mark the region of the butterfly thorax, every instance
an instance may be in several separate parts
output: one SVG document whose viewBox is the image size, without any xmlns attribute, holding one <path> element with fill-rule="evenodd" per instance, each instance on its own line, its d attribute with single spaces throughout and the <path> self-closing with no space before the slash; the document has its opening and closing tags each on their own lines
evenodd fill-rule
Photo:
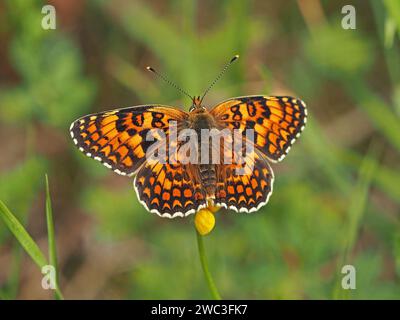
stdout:
<svg viewBox="0 0 400 320">
<path fill-rule="evenodd" d="M 204 109 L 196 109 L 191 112 L 190 111 L 189 117 L 190 127 L 196 130 L 207 129 L 211 129 L 215 127 L 216 125 L 214 117 L 210 114 L 208 110 Z"/>
</svg>

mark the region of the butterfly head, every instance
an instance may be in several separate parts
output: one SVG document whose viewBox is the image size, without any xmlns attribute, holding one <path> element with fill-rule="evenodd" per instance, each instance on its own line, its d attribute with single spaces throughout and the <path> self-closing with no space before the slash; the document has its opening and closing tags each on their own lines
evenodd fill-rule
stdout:
<svg viewBox="0 0 400 320">
<path fill-rule="evenodd" d="M 192 98 L 192 105 L 189 110 L 189 112 L 196 111 L 203 111 L 207 109 L 201 104 L 202 102 L 202 100 L 200 96 L 196 96 Z"/>
</svg>

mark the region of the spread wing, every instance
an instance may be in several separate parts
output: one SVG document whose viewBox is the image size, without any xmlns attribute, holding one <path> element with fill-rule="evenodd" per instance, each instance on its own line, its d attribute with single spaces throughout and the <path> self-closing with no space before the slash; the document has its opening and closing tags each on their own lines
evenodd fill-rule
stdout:
<svg viewBox="0 0 400 320">
<path fill-rule="evenodd" d="M 307 112 L 304 101 L 287 96 L 248 96 L 246 97 L 234 98 L 221 103 L 216 106 L 210 111 L 217 121 L 224 126 L 242 131 L 244 136 L 247 129 L 254 129 L 254 145 L 268 157 L 271 161 L 281 161 L 286 155 L 295 141 L 303 130 L 306 123 Z"/>
<path fill-rule="evenodd" d="M 146 159 L 146 153 L 149 148 L 154 142 L 145 138 L 151 129 L 159 129 L 168 134 L 169 125 L 171 121 L 175 121 L 179 124 L 187 118 L 188 114 L 180 109 L 158 105 L 145 105 L 113 110 L 85 116 L 75 121 L 71 124 L 70 131 L 71 136 L 76 146 L 86 155 L 99 161 L 104 165 L 119 174 L 124 175 L 133 175 L 140 167 Z"/>
</svg>

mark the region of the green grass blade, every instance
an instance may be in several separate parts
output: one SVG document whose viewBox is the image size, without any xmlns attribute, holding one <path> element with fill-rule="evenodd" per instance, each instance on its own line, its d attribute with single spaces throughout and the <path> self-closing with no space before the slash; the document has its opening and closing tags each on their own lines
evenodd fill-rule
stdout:
<svg viewBox="0 0 400 320">
<path fill-rule="evenodd" d="M 399 1 L 395 0 L 384 0 L 384 2 L 383 2 L 386 8 L 387 12 L 391 17 L 393 20 L 397 25 L 398 32 L 400 32 L 400 5 Z"/>
<path fill-rule="evenodd" d="M 57 299 L 64 299 L 58 290 L 59 286 L 59 277 L 57 257 L 56 248 L 56 244 L 53 219 L 51 199 L 50 196 L 49 183 L 47 174 L 45 175 L 46 183 L 46 216 L 48 236 L 49 261 L 55 269 L 55 276 L 56 286 L 57 290 L 55 295 Z"/>
<path fill-rule="evenodd" d="M 0 199 L 0 216 L 3 220 L 6 225 L 16 238 L 24 249 L 36 264 L 41 268 L 48 264 L 45 257 L 37 245 L 25 229 L 2 201 Z"/>
<path fill-rule="evenodd" d="M 338 270 L 341 270 L 344 265 L 349 264 L 350 254 L 356 242 L 358 233 L 367 204 L 370 187 L 376 170 L 378 165 L 376 160 L 379 146 L 377 146 L 376 142 L 372 142 L 369 152 L 364 158 L 359 170 L 359 178 L 352 192 L 351 199 L 349 204 L 347 216 L 348 220 L 347 223 L 347 233 L 344 240 L 342 252 L 339 261 Z M 341 287 L 341 281 L 342 279 L 340 271 L 338 271 L 338 278 L 336 282 L 333 295 L 335 299 L 348 299 L 350 294 L 349 290 L 343 290 Z"/>
<path fill-rule="evenodd" d="M 11 232 L 16 238 L 20 244 L 40 269 L 41 270 L 43 266 L 48 265 L 47 259 L 40 249 L 36 243 L 18 220 L 11 212 L 5 204 L 0 200 L 0 217 Z M 55 293 L 57 299 L 63 299 L 63 296 L 57 284 L 56 288 Z"/>
</svg>

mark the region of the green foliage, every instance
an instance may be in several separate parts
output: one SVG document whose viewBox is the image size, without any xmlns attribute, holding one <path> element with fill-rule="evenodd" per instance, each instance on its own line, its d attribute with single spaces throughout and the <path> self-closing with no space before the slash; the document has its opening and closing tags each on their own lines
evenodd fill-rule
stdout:
<svg viewBox="0 0 400 320">
<path fill-rule="evenodd" d="M 121 190 L 117 192 L 104 187 L 95 187 L 87 190 L 82 195 L 81 200 L 85 209 L 92 213 L 98 222 L 98 236 L 114 240 L 123 239 L 134 233 L 139 231 L 144 228 L 149 228 L 154 221 L 138 201 L 133 189 L 133 185 L 127 182 Z M 115 206 L 116 199 L 120 205 Z"/>
<path fill-rule="evenodd" d="M 312 36 L 305 41 L 305 51 L 310 60 L 318 70 L 324 72 L 328 75 L 337 75 L 341 77 L 354 74 L 358 75 L 370 66 L 373 59 L 372 48 L 367 38 L 360 36 L 360 33 L 350 32 L 341 28 L 340 23 L 338 26 L 336 18 L 336 28 L 329 25 L 325 25 L 318 28 L 313 32 Z M 369 51 L 372 54 L 364 54 Z"/>
<path fill-rule="evenodd" d="M 7 8 L 10 15 L 15 18 L 10 20 L 10 28 L 17 31 L 11 44 L 10 53 L 11 60 L 21 79 L 21 84 L 15 87 L 8 87 L 0 90 L 0 116 L 8 123 L 22 125 L 31 121 L 39 121 L 51 126 L 66 128 L 72 118 L 87 110 L 93 96 L 93 82 L 82 76 L 82 66 L 81 57 L 77 49 L 69 39 L 62 34 L 41 29 L 41 8 L 43 4 L 41 1 L 8 1 Z M 24 19 L 16 18 L 23 16 Z"/>
<path fill-rule="evenodd" d="M 37 191 L 41 185 L 43 175 L 41 173 L 45 171 L 46 165 L 46 160 L 40 157 L 31 157 L 31 158 L 17 165 L 6 173 L 2 173 L 0 176 L 3 183 L 0 183 L 0 194 L 2 199 L 5 203 L 9 203 L 12 211 L 17 213 L 20 219 L 24 219 L 28 212 L 33 200 L 36 195 Z M 0 226 L 0 240 L 3 236 L 3 228 Z"/>
</svg>

